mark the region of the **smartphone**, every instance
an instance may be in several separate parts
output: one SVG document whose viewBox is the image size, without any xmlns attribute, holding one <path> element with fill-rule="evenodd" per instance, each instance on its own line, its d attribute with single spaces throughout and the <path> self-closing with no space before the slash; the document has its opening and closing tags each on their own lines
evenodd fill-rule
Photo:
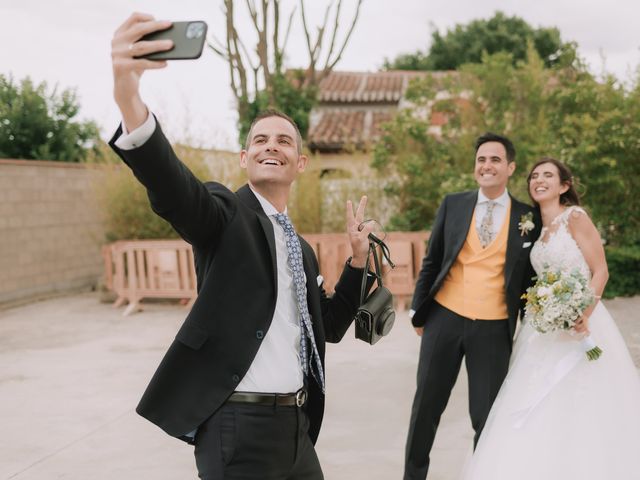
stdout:
<svg viewBox="0 0 640 480">
<path fill-rule="evenodd" d="M 146 40 L 144 41 L 169 39 L 173 41 L 174 46 L 171 50 L 147 54 L 135 58 L 144 58 L 152 60 L 172 60 L 195 59 L 201 56 L 203 49 L 207 31 L 207 24 L 203 21 L 186 21 L 184 22 L 174 22 L 171 27 L 165 30 L 153 32 L 144 36 L 139 40 Z"/>
</svg>

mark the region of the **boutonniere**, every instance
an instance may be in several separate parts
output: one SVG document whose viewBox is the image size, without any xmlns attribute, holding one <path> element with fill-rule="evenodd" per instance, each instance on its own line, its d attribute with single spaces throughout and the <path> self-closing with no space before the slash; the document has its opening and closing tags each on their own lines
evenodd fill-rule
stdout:
<svg viewBox="0 0 640 480">
<path fill-rule="evenodd" d="M 536 227 L 533 221 L 533 212 L 529 212 L 526 214 L 521 216 L 520 221 L 518 225 L 520 231 L 522 237 L 523 236 L 528 233 Z"/>
</svg>

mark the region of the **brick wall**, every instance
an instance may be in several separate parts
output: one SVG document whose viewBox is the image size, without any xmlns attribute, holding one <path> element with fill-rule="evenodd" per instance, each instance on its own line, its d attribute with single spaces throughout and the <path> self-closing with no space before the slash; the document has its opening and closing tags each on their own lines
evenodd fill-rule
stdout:
<svg viewBox="0 0 640 480">
<path fill-rule="evenodd" d="M 10 160 L 0 160 L 0 303 L 13 301 L 95 285 L 102 274 L 103 269 L 100 247 L 103 242 L 103 230 L 92 187 L 102 174 L 100 170 L 89 166 L 57 162 Z"/>
</svg>

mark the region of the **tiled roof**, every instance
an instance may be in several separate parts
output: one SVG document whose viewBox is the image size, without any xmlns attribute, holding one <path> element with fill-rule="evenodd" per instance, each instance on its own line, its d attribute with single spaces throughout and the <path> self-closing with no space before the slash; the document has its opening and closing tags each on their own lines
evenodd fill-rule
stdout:
<svg viewBox="0 0 640 480">
<path fill-rule="evenodd" d="M 366 149 L 367 145 L 379 139 L 381 132 L 381 124 L 391 120 L 395 111 L 390 109 L 383 110 L 363 109 L 335 109 L 323 108 L 318 113 L 317 125 L 310 129 L 308 141 L 311 150 L 335 151 L 348 148 Z"/>
<path fill-rule="evenodd" d="M 380 138 L 382 124 L 391 120 L 396 112 L 411 79 L 429 77 L 439 79 L 449 76 L 451 72 L 392 71 L 374 72 L 346 72 L 334 71 L 322 80 L 318 97 L 319 103 L 312 111 L 308 136 L 309 147 L 315 151 L 337 151 L 345 149 L 365 149 Z M 446 115 L 433 112 L 432 125 L 440 126 L 447 122 Z"/>
<path fill-rule="evenodd" d="M 319 102 L 324 103 L 396 103 L 401 99 L 410 80 L 417 77 L 424 77 L 428 75 L 438 75 L 442 72 L 389 71 L 379 72 L 338 72 L 334 71 L 320 82 Z"/>
</svg>

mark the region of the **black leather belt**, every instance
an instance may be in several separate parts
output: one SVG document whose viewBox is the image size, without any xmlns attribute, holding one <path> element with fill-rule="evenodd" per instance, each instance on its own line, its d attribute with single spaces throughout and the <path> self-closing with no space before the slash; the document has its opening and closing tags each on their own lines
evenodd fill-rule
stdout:
<svg viewBox="0 0 640 480">
<path fill-rule="evenodd" d="M 227 402 L 240 403 L 246 403 L 263 405 L 292 406 L 302 407 L 305 403 L 307 399 L 307 394 L 306 390 L 302 389 L 294 393 L 282 394 L 243 392 L 235 392 L 228 398 Z"/>
</svg>

